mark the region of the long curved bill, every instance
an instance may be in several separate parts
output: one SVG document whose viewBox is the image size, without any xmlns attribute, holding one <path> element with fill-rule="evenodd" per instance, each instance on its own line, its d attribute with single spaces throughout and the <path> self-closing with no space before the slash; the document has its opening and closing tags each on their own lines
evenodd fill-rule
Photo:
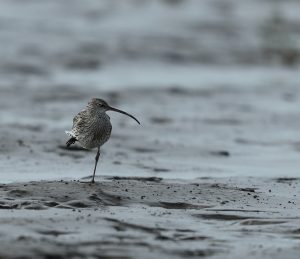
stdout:
<svg viewBox="0 0 300 259">
<path fill-rule="evenodd" d="M 141 123 L 132 115 L 123 111 L 109 106 L 109 110 L 124 114 L 130 117 L 135 120 L 139 125 Z"/>
</svg>

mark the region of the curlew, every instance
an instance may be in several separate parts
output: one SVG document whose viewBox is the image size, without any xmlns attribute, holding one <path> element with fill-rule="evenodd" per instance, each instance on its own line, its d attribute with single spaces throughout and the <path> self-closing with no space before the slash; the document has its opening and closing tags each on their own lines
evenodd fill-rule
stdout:
<svg viewBox="0 0 300 259">
<path fill-rule="evenodd" d="M 74 117 L 73 122 L 73 126 L 71 131 L 64 131 L 71 137 L 66 143 L 67 147 L 73 144 L 77 141 L 82 147 L 86 149 L 90 149 L 97 148 L 97 153 L 95 159 L 95 163 L 93 175 L 91 183 L 94 183 L 96 181 L 94 180 L 97 166 L 100 155 L 100 148 L 103 144 L 109 140 L 111 134 L 112 126 L 110 121 L 110 117 L 105 113 L 108 111 L 113 111 L 121 113 L 133 118 L 139 125 L 140 123 L 135 117 L 130 114 L 118 109 L 112 107 L 108 105 L 106 101 L 97 98 L 93 98 L 87 105 L 85 109 L 80 112 Z"/>
</svg>

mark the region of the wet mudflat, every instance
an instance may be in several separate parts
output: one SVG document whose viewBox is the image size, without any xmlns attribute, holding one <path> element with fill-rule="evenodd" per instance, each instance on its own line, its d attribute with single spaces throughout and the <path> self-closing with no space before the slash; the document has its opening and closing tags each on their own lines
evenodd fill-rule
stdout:
<svg viewBox="0 0 300 259">
<path fill-rule="evenodd" d="M 299 209 L 299 179 L 260 179 L 259 183 L 256 178 L 228 179 L 200 179 L 190 182 L 167 181 L 156 178 L 128 178 L 113 180 L 109 179 L 93 184 L 76 181 L 43 181 L 0 185 L 0 224 L 1 256 L 5 258 L 76 258 L 80 257 L 99 258 L 157 258 L 157 256 L 167 258 L 205 257 L 218 258 L 238 258 L 242 255 L 251 258 L 281 258 L 285 255 L 289 258 L 297 258 L 300 250 L 299 243 L 300 234 L 299 229 L 300 218 Z"/>
<path fill-rule="evenodd" d="M 191 0 L 121 1 L 67 1 L 5 0 L 0 3 L 0 171 L 0 257 L 11 258 L 183 258 L 191 257 L 226 258 L 298 258 L 300 251 L 299 210 L 300 123 L 299 30 L 299 3 L 295 1 L 255 1 Z M 73 116 L 82 109 L 91 97 L 103 98 L 111 105 L 130 112 L 141 121 L 141 126 L 119 114 L 109 113 L 113 127 L 111 139 L 103 147 L 95 186 L 85 182 L 90 180 L 96 151 L 85 150 L 76 145 L 69 149 L 65 147 L 67 137 L 63 131 L 71 129 Z"/>
</svg>

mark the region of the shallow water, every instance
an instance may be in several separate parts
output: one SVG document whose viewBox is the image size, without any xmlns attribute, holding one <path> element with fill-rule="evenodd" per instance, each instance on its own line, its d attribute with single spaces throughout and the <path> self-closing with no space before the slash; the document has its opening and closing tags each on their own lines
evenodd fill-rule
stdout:
<svg viewBox="0 0 300 259">
<path fill-rule="evenodd" d="M 26 0 L 1 0 L 0 6 L 0 257 L 13 258 L 20 256 L 27 258 L 97 258 L 101 255 L 108 258 L 185 258 L 189 257 L 232 258 L 299 258 L 299 210 L 300 104 L 299 47 L 300 1 L 220 0 L 126 0 L 121 1 L 105 0 Z M 111 105 L 131 113 L 141 121 L 141 126 L 126 116 L 110 112 L 113 129 L 111 139 L 103 146 L 94 186 L 88 182 L 92 173 L 96 151 L 83 150 L 78 146 L 67 149 L 65 143 L 69 137 L 63 131 L 71 129 L 73 116 L 79 112 L 92 97 L 104 98 Z"/>
<path fill-rule="evenodd" d="M 0 100 L 1 112 L 0 155 L 1 165 L 0 182 L 66 178 L 76 179 L 90 175 L 93 167 L 95 152 L 62 149 L 67 138 L 63 131 L 71 128 L 73 116 L 82 109 L 91 97 L 100 97 L 108 100 L 110 104 L 134 114 L 141 122 L 141 127 L 129 119 L 120 115 L 110 113 L 114 131 L 110 140 L 103 148 L 103 154 L 97 175 L 116 176 L 155 176 L 169 178 L 193 179 L 200 177 L 253 176 L 276 177 L 293 177 L 298 175 L 300 149 L 299 74 L 297 55 L 288 56 L 287 51 L 299 51 L 296 43 L 300 36 L 294 27 L 300 22 L 295 12 L 299 6 L 299 2 L 291 1 L 283 6 L 279 0 L 278 6 L 271 1 L 231 1 L 227 3 L 220 1 L 125 1 L 121 4 L 114 1 L 89 1 L 83 5 L 80 1 L 31 1 L 6 1 L 0 2 L 0 48 L 5 51 L 0 52 Z M 273 46 L 274 39 L 266 37 L 270 34 L 288 40 L 281 46 Z M 274 23 L 278 17 L 282 28 L 288 33 L 288 38 Z"/>
</svg>

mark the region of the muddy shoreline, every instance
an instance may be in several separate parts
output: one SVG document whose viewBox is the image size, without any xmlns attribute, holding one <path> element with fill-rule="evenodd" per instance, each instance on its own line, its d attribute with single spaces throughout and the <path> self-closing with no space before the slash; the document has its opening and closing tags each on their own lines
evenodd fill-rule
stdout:
<svg viewBox="0 0 300 259">
<path fill-rule="evenodd" d="M 209 258 L 298 259 L 300 251 L 299 210 L 300 127 L 299 26 L 300 1 L 218 0 L 184 0 L 124 1 L 100 0 L 79 1 L 43 0 L 2 0 L 0 4 L 0 110 L 0 257 L 7 258 Z M 109 104 L 133 114 L 142 122 L 140 126 L 122 115 L 109 113 L 113 127 L 111 138 L 103 147 L 97 171 L 97 182 L 94 186 L 82 182 L 90 180 L 96 151 L 86 151 L 76 145 L 66 150 L 67 136 L 64 132 L 72 127 L 72 118 L 94 97 L 105 99 Z"/>
<path fill-rule="evenodd" d="M 0 256 L 6 258 L 47 258 L 51 257 L 62 258 L 88 258 L 154 258 L 158 256 L 166 258 L 206 257 L 213 258 L 230 258 L 251 257 L 279 258 L 284 255 L 288 258 L 296 258 L 299 253 L 299 225 L 300 221 L 299 208 L 299 179 L 258 179 L 254 178 L 228 179 L 199 179 L 192 182 L 168 181 L 156 178 L 127 178 L 125 179 L 104 179 L 94 184 L 77 181 L 47 181 L 6 184 L 0 186 L 0 245 Z"/>
</svg>

